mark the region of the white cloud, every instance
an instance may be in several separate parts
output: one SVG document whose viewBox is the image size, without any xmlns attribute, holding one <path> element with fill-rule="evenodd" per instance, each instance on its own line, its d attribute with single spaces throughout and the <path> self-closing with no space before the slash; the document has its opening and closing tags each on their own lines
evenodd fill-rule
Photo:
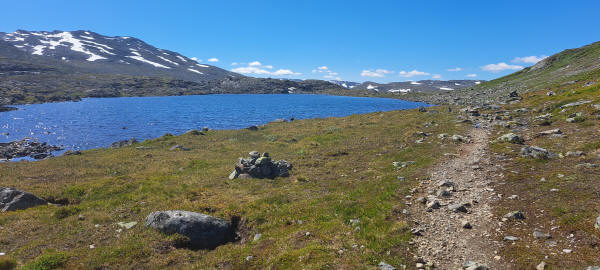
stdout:
<svg viewBox="0 0 600 270">
<path fill-rule="evenodd" d="M 288 69 L 280 69 L 276 71 L 271 73 L 273 75 L 279 76 L 286 75 L 301 75 L 301 73 L 297 73 L 292 71 Z"/>
<path fill-rule="evenodd" d="M 329 67 L 325 66 L 320 66 L 315 69 L 311 70 L 313 74 L 324 73 L 322 78 L 329 79 L 341 80 L 341 78 L 336 76 L 340 74 L 329 69 Z"/>
<path fill-rule="evenodd" d="M 211 58 L 206 61 L 210 62 L 219 62 L 219 59 L 217 58 Z"/>
<path fill-rule="evenodd" d="M 506 70 L 518 70 L 523 69 L 523 66 L 515 65 L 511 65 L 504 62 L 499 62 L 501 63 L 493 64 L 489 64 L 481 67 L 482 70 L 487 71 L 493 72 L 495 73 L 500 72 Z"/>
<path fill-rule="evenodd" d="M 386 74 L 390 74 L 394 72 L 395 71 L 392 71 L 384 69 L 376 69 L 375 71 L 369 70 L 364 70 L 361 72 L 361 76 L 366 77 L 385 77 Z"/>
<path fill-rule="evenodd" d="M 523 63 L 534 64 L 546 58 L 548 56 L 542 55 L 540 56 L 532 56 L 518 57 L 514 58 L 511 62 L 516 63 Z"/>
<path fill-rule="evenodd" d="M 245 67 L 240 67 L 230 70 L 237 73 L 245 74 L 268 75 L 276 76 L 293 75 L 297 76 L 302 74 L 300 73 L 294 72 L 288 69 L 281 69 L 274 71 L 270 71 L 266 69 L 273 69 L 273 66 L 268 65 L 263 67 L 261 63 L 257 61 L 255 61 L 247 64 L 249 65 Z"/>
<path fill-rule="evenodd" d="M 408 78 L 416 76 L 427 76 L 431 74 L 429 73 L 416 70 L 412 70 L 412 71 L 405 72 L 407 71 L 401 71 L 399 72 L 399 76 L 403 77 Z"/>
<path fill-rule="evenodd" d="M 235 66 L 239 64 L 236 62 L 231 63 L 232 66 Z"/>
<path fill-rule="evenodd" d="M 434 79 L 440 79 L 443 77 L 439 74 L 435 74 L 431 77 Z"/>
<path fill-rule="evenodd" d="M 468 74 L 465 76 L 472 78 L 476 77 L 478 75 L 476 74 Z"/>
<path fill-rule="evenodd" d="M 190 59 L 195 61 L 198 62 L 202 62 L 202 60 L 197 58 L 198 57 L 191 57 Z"/>
<path fill-rule="evenodd" d="M 452 72 L 457 72 L 462 70 L 462 68 L 458 67 L 455 68 L 447 69 L 447 71 Z"/>
</svg>

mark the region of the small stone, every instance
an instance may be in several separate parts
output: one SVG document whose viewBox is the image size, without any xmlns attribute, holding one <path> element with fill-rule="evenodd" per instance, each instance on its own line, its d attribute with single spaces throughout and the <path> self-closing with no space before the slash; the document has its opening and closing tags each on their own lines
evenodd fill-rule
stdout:
<svg viewBox="0 0 600 270">
<path fill-rule="evenodd" d="M 544 233 L 536 230 L 533 232 L 533 236 L 537 239 L 550 239 L 551 237 L 551 235 L 547 233 Z"/>
<path fill-rule="evenodd" d="M 424 231 L 422 228 L 414 228 L 412 229 L 411 230 L 411 234 L 418 236 L 422 236 Z"/>
<path fill-rule="evenodd" d="M 125 229 L 130 229 L 136 225 L 137 225 L 138 222 L 132 221 L 134 222 L 121 222 L 117 223 L 118 226 Z"/>
<path fill-rule="evenodd" d="M 85 215 L 84 217 L 81 213 L 78 217 L 78 220 L 82 221 L 85 220 Z"/>
<path fill-rule="evenodd" d="M 7 253 L 1 252 L 0 251 L 0 256 L 5 256 L 6 254 Z"/>
<path fill-rule="evenodd" d="M 517 135 L 513 133 L 508 133 L 503 135 L 498 138 L 497 139 L 498 142 L 507 142 L 515 144 L 522 144 L 524 143 L 524 139 Z"/>
<path fill-rule="evenodd" d="M 406 215 L 410 215 L 410 214 L 409 210 L 405 209 L 403 209 L 402 213 Z"/>
<path fill-rule="evenodd" d="M 513 242 L 518 241 L 520 238 L 512 236 L 506 236 L 502 239 L 505 241 L 508 241 Z"/>
<path fill-rule="evenodd" d="M 382 261 L 378 264 L 378 268 L 381 270 L 396 270 L 396 268 L 391 265 L 390 265 L 383 261 Z"/>
<path fill-rule="evenodd" d="M 470 270 L 488 270 L 488 267 L 478 262 L 472 261 L 467 261 L 462 265 L 463 269 Z"/>
<path fill-rule="evenodd" d="M 89 246 L 90 249 L 94 249 L 95 247 L 96 246 L 92 244 L 90 245 Z"/>
<path fill-rule="evenodd" d="M 584 270 L 600 270 L 600 266 L 589 266 Z"/>
<path fill-rule="evenodd" d="M 596 220 L 596 222 L 594 226 L 595 226 L 595 228 L 600 230 L 600 215 Z"/>
<path fill-rule="evenodd" d="M 471 226 L 470 222 L 466 221 L 462 221 L 463 222 L 461 224 L 462 228 L 468 229 L 472 229 L 472 224 Z"/>
<path fill-rule="evenodd" d="M 427 204 L 427 208 L 430 209 L 439 209 L 441 205 L 440 204 L 438 201 L 432 201 L 428 203 Z"/>
<path fill-rule="evenodd" d="M 307 235 L 307 237 L 311 235 L 311 233 L 310 232 L 306 232 L 305 235 L 306 237 Z"/>
<path fill-rule="evenodd" d="M 522 212 L 518 211 L 515 211 L 508 213 L 505 215 L 504 216 L 505 218 L 519 220 L 525 219 L 525 217 Z"/>
<path fill-rule="evenodd" d="M 256 151 L 253 151 L 249 153 L 249 156 L 252 158 L 259 158 L 260 156 L 260 152 Z"/>
<path fill-rule="evenodd" d="M 543 262 L 539 263 L 536 267 L 536 270 L 543 270 L 545 269 L 547 264 L 546 263 L 542 261 Z"/>
<path fill-rule="evenodd" d="M 512 195 L 508 197 L 508 198 L 512 200 L 516 200 L 520 198 L 518 195 Z"/>
<path fill-rule="evenodd" d="M 416 263 L 416 268 L 419 269 L 424 269 L 425 267 L 426 266 L 422 263 Z"/>
<path fill-rule="evenodd" d="M 422 204 L 426 204 L 427 203 L 427 199 L 424 197 L 420 197 L 415 200 L 415 201 Z"/>
<path fill-rule="evenodd" d="M 451 194 L 448 190 L 444 189 L 441 189 L 435 194 L 439 197 L 447 197 L 451 196 Z"/>
<path fill-rule="evenodd" d="M 495 256 L 494 258 L 495 260 L 499 260 L 502 258 L 499 256 Z"/>
<path fill-rule="evenodd" d="M 450 181 L 442 181 L 438 183 L 438 187 L 453 187 L 454 185 L 454 183 Z"/>
<path fill-rule="evenodd" d="M 563 249 L 563 251 L 562 249 L 563 253 L 569 254 L 573 252 L 572 251 L 571 249 Z"/>
<path fill-rule="evenodd" d="M 464 203 L 458 203 L 454 204 L 448 205 L 448 209 L 454 212 L 461 212 L 465 213 L 467 212 L 467 208 L 466 208 Z"/>
<path fill-rule="evenodd" d="M 253 256 L 246 256 L 245 260 L 247 261 L 251 261 L 253 258 Z"/>
<path fill-rule="evenodd" d="M 255 242 L 260 240 L 262 236 L 262 234 L 260 233 L 258 233 L 254 235 L 253 240 L 254 242 L 255 240 Z"/>
</svg>

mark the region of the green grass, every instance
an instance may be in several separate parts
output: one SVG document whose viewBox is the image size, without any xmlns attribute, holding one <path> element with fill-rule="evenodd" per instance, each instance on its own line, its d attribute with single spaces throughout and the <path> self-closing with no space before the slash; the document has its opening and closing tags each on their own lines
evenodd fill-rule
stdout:
<svg viewBox="0 0 600 270">
<path fill-rule="evenodd" d="M 409 219 L 397 210 L 406 207 L 402 200 L 417 183 L 414 179 L 426 177 L 428 168 L 444 159 L 444 153 L 453 151 L 456 145 L 442 142 L 434 135 L 426 138 L 424 143 L 416 144 L 416 132 L 461 134 L 469 126 L 453 124 L 454 114 L 429 114 L 411 110 L 269 124 L 257 131 L 241 130 L 209 131 L 202 135 L 167 136 L 142 142 L 148 149 L 125 148 L 88 150 L 79 156 L 65 156 L 37 162 L 0 163 L 0 177 L 3 186 L 14 186 L 44 197 L 69 202 L 64 206 L 42 206 L 1 215 L 0 243 L 23 267 L 37 267 L 57 265 L 67 268 L 126 268 L 279 269 L 370 269 L 383 260 L 393 265 L 412 264 L 413 256 L 410 244 Z M 243 240 L 221 246 L 214 250 L 191 250 L 177 247 L 179 240 L 144 227 L 144 219 L 152 211 L 168 209 L 195 211 L 227 219 L 237 216 L 242 218 Z M 295 165 L 288 178 L 227 180 L 237 158 L 253 150 L 268 151 L 274 159 L 286 159 Z M 400 169 L 393 168 L 393 161 L 416 161 L 413 165 Z M 137 221 L 138 225 L 129 230 L 120 229 L 115 223 Z M 191 151 L 167 151 L 175 143 L 188 147 Z M 250 240 L 257 232 L 263 235 L 259 242 Z M 429 121 L 435 121 L 439 126 L 424 127 Z M 360 219 L 359 225 L 350 224 L 349 219 Z M 398 181 L 397 176 L 406 177 L 406 181 Z M 47 249 L 55 249 L 57 253 L 48 253 Z"/>
</svg>

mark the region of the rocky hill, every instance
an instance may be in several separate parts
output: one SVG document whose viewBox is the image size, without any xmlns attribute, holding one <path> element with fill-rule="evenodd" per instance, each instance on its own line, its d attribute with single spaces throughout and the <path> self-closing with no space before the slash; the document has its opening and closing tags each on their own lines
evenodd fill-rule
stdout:
<svg viewBox="0 0 600 270">
<path fill-rule="evenodd" d="M 443 93 L 438 92 L 418 95 L 407 95 L 402 98 L 413 100 L 425 101 L 436 104 L 474 104 L 478 105 L 496 103 L 502 103 L 511 100 L 510 93 L 515 91 L 519 94 L 545 89 L 548 89 L 558 83 L 564 87 L 582 82 L 592 84 L 594 79 L 600 77 L 600 42 L 596 42 L 579 48 L 565 50 L 549 57 L 532 66 L 506 76 L 487 82 L 485 82 L 473 87 L 451 92 Z"/>
<path fill-rule="evenodd" d="M 172 51 L 157 48 L 137 38 L 117 36 L 111 37 L 88 31 L 55 31 L 51 32 L 18 30 L 12 33 L 0 33 L 0 39 L 4 44 L 0 46 L 0 55 L 10 58 L 24 60 L 33 64 L 40 63 L 49 63 L 61 70 L 68 71 L 76 70 L 80 72 L 91 73 L 142 76 L 153 76 L 170 77 L 183 80 L 196 81 L 219 79 L 231 76 L 236 77 L 241 75 L 213 66 L 201 64 L 194 60 Z M 24 53 L 16 53 L 7 47 L 14 48 Z M 56 61 L 50 62 L 49 58 Z"/>
</svg>

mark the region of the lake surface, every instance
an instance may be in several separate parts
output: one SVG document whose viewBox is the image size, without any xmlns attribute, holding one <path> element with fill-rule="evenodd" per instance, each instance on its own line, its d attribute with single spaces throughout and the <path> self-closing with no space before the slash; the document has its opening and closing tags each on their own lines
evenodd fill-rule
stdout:
<svg viewBox="0 0 600 270">
<path fill-rule="evenodd" d="M 249 95 L 212 95 L 190 96 L 108 98 L 88 98 L 78 102 L 69 102 L 23 105 L 14 106 L 20 110 L 0 113 L 0 142 L 10 142 L 28 137 L 54 145 L 62 145 L 67 149 L 80 150 L 110 146 L 112 142 L 133 138 L 140 140 L 159 137 L 167 133 L 180 134 L 192 129 L 207 127 L 211 129 L 239 129 L 254 125 L 261 125 L 277 119 L 294 117 L 300 119 L 347 116 L 352 114 L 416 108 L 427 105 L 423 103 L 381 98 L 368 98 L 315 95 Z"/>
</svg>

